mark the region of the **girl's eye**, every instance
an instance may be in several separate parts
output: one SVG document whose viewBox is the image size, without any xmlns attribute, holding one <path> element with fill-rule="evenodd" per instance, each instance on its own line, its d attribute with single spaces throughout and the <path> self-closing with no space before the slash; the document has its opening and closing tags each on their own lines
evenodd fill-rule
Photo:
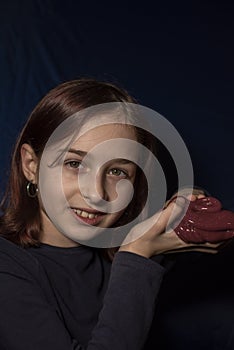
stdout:
<svg viewBox="0 0 234 350">
<path fill-rule="evenodd" d="M 114 169 L 110 169 L 108 173 L 111 175 L 121 177 L 127 177 L 127 173 L 126 172 L 122 170 L 117 168 L 112 168 Z"/>
<path fill-rule="evenodd" d="M 81 163 L 82 162 L 73 160 L 71 161 L 66 161 L 65 164 L 68 168 L 77 169 L 79 169 L 81 167 Z"/>
</svg>

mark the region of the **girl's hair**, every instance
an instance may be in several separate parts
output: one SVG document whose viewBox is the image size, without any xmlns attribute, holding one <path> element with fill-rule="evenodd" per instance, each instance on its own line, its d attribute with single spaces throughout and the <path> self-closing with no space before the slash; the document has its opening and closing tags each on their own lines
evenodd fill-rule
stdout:
<svg viewBox="0 0 234 350">
<path fill-rule="evenodd" d="M 125 90 L 110 83 L 97 81 L 93 79 L 81 79 L 70 81 L 62 84 L 52 90 L 40 101 L 31 114 L 17 141 L 12 159 L 10 176 L 8 186 L 0 208 L 3 214 L 0 219 L 0 231 L 2 236 L 11 241 L 21 246 L 26 247 L 40 245 L 39 237 L 42 227 L 38 198 L 32 198 L 27 195 L 26 187 L 28 182 L 23 173 L 21 162 L 21 146 L 25 143 L 30 144 L 39 160 L 46 144 L 46 143 L 53 132 L 62 122 L 75 113 L 83 109 L 99 104 L 114 102 L 118 102 L 137 103 Z M 128 215 L 121 217 L 120 224 L 122 225 L 131 220 L 141 211 L 147 191 L 147 184 L 142 171 L 137 169 L 138 172 L 134 186 L 135 190 L 133 199 L 128 207 Z M 151 136 L 143 130 L 136 130 L 136 133 L 141 143 L 152 150 L 154 142 Z"/>
</svg>

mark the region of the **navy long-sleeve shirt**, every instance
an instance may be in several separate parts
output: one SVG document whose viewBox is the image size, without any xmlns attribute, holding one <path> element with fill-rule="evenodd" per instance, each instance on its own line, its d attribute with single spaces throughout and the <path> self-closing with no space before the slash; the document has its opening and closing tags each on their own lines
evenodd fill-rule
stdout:
<svg viewBox="0 0 234 350">
<path fill-rule="evenodd" d="M 117 253 L 112 264 L 104 259 L 97 250 L 83 246 L 68 248 L 61 248 L 43 244 L 37 248 L 24 249 L 0 237 L 0 350 L 7 350 L 132 350 L 143 349 L 150 328 L 154 312 L 154 306 L 164 272 L 164 268 L 156 262 L 128 252 L 121 252 Z"/>
<path fill-rule="evenodd" d="M 134 254 L 123 252 L 117 253 L 112 265 L 101 256 L 96 250 L 86 247 L 60 248 L 42 244 L 40 248 L 32 248 L 25 250 L 0 237 L 0 350 L 67 350 L 136 350 L 140 349 L 149 350 L 234 350 L 234 280 L 233 276 L 234 256 L 234 240 L 218 254 L 187 253 L 170 255 L 154 259 L 170 267 L 161 282 L 165 269 L 155 261 Z M 155 310 L 155 300 L 158 304 Z"/>
</svg>

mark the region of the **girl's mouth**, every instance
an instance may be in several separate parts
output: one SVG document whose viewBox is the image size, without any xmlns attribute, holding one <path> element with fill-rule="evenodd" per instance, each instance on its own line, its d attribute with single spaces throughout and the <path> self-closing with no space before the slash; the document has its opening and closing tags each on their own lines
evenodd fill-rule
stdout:
<svg viewBox="0 0 234 350">
<path fill-rule="evenodd" d="M 100 222 L 101 222 L 104 217 L 106 214 L 101 212 L 88 210 L 73 208 L 71 208 L 72 212 L 76 215 L 75 216 L 78 220 L 90 225 L 96 225 Z"/>
</svg>

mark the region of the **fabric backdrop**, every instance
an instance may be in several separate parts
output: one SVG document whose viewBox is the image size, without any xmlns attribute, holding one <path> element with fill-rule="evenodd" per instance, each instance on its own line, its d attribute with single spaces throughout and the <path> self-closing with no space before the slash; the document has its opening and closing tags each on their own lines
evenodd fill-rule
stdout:
<svg viewBox="0 0 234 350">
<path fill-rule="evenodd" d="M 221 199 L 226 207 L 234 209 L 233 173 L 234 169 L 233 158 L 234 141 L 233 122 L 234 104 L 233 93 L 234 71 L 234 51 L 233 47 L 234 29 L 234 7 L 231 1 L 189 1 L 182 3 L 175 1 L 159 3 L 155 2 L 146 2 L 138 6 L 136 2 L 84 2 L 73 0 L 7 0 L 1 0 L 0 5 L 0 126 L 1 130 L 0 149 L 0 188 L 2 193 L 6 182 L 13 143 L 20 129 L 34 106 L 49 89 L 66 80 L 82 77 L 93 77 L 115 82 L 127 89 L 141 104 L 154 109 L 172 122 L 184 139 L 193 160 L 196 184 L 206 188 L 210 192 Z"/>
</svg>

